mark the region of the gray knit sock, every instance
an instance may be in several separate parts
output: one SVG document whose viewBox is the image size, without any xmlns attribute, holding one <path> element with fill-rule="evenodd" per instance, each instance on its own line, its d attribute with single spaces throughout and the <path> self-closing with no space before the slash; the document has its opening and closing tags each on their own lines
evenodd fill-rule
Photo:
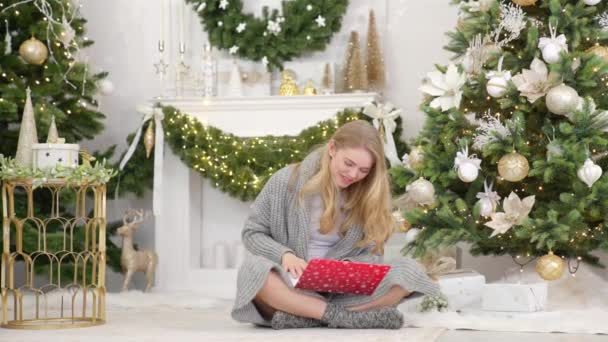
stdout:
<svg viewBox="0 0 608 342">
<path fill-rule="evenodd" d="M 276 330 L 285 329 L 310 328 L 323 326 L 322 325 L 321 321 L 315 319 L 302 317 L 280 311 L 277 311 L 273 316 L 271 322 L 271 327 Z"/>
<path fill-rule="evenodd" d="M 332 303 L 328 303 L 321 321 L 328 324 L 330 328 L 366 329 L 399 329 L 403 326 L 404 320 L 402 313 L 395 308 L 391 307 L 382 308 L 368 311 L 348 311 L 343 307 Z"/>
</svg>

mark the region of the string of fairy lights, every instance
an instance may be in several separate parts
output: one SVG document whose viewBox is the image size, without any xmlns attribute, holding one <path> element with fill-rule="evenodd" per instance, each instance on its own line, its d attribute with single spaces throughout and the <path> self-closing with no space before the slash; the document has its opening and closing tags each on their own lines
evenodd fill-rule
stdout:
<svg viewBox="0 0 608 342">
<path fill-rule="evenodd" d="M 163 123 L 166 138 L 173 150 L 177 154 L 192 168 L 210 180 L 215 187 L 243 199 L 253 199 L 257 194 L 267 179 L 276 171 L 292 163 L 298 162 L 314 147 L 323 143 L 342 125 L 347 122 L 365 118 L 359 110 L 345 110 L 338 113 L 331 119 L 323 121 L 305 129 L 296 136 L 239 137 L 209 125 L 204 124 L 192 116 L 181 112 L 174 107 L 163 107 L 164 117 Z"/>
</svg>

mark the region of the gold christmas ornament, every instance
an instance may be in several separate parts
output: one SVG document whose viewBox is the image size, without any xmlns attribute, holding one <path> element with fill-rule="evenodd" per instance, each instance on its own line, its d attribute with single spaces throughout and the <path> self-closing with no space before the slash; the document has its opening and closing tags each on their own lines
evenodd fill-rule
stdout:
<svg viewBox="0 0 608 342">
<path fill-rule="evenodd" d="M 317 93 L 317 91 L 313 84 L 312 80 L 309 80 L 306 85 L 306 86 L 303 91 L 303 95 L 316 95 Z"/>
<path fill-rule="evenodd" d="M 585 51 L 588 53 L 591 53 L 596 55 L 600 57 L 606 62 L 608 63 L 608 47 L 603 46 L 599 45 L 595 45 Z"/>
<path fill-rule="evenodd" d="M 144 144 L 146 151 L 146 157 L 149 158 L 155 143 L 154 121 L 151 119 L 149 124 L 144 135 Z"/>
<path fill-rule="evenodd" d="M 520 6 L 524 7 L 526 6 L 530 6 L 534 5 L 537 1 L 538 0 L 512 0 L 513 3 Z"/>
<path fill-rule="evenodd" d="M 45 44 L 44 44 L 39 40 L 32 36 L 31 38 L 25 41 L 20 45 L 19 52 L 20 55 L 27 63 L 37 65 L 42 65 L 46 60 L 48 56 L 48 50 Z"/>
<path fill-rule="evenodd" d="M 395 210 L 392 214 L 396 222 L 395 232 L 407 232 L 412 227 L 411 223 L 407 221 L 407 220 L 402 214 L 400 210 Z"/>
<path fill-rule="evenodd" d="M 529 164 L 526 158 L 520 154 L 516 152 L 512 152 L 505 155 L 499 160 L 498 165 L 498 171 L 500 176 L 506 180 L 512 182 L 516 182 L 520 181 L 525 178 L 528 174 L 529 168 Z"/>
<path fill-rule="evenodd" d="M 554 255 L 552 251 L 549 251 L 549 253 L 539 258 L 536 264 L 536 272 L 544 279 L 550 281 L 556 280 L 562 277 L 565 267 L 565 262 L 558 256 Z"/>
<path fill-rule="evenodd" d="M 421 147 L 417 146 L 417 147 L 413 148 L 409 154 L 409 158 L 410 166 L 413 168 L 417 168 L 423 165 L 424 159 L 424 153 Z"/>
<path fill-rule="evenodd" d="M 299 95 L 299 90 L 297 86 L 297 85 L 292 77 L 289 72 L 285 71 L 282 74 L 282 79 L 281 84 L 279 88 L 279 95 L 282 96 L 290 96 Z"/>
</svg>

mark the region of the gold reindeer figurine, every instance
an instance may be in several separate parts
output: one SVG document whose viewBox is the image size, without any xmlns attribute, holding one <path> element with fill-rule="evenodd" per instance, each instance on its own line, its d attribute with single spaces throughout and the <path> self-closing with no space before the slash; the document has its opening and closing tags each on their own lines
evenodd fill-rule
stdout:
<svg viewBox="0 0 608 342">
<path fill-rule="evenodd" d="M 144 292 L 148 292 L 154 284 L 155 272 L 158 261 L 158 256 L 154 251 L 145 249 L 141 250 L 135 250 L 133 246 L 133 235 L 145 218 L 143 209 L 138 210 L 128 209 L 123 217 L 123 225 L 117 229 L 117 233 L 123 237 L 123 241 L 121 257 L 121 265 L 125 278 L 123 284 L 122 291 L 127 291 L 132 277 L 135 272 L 144 272 L 147 280 L 147 284 Z"/>
</svg>

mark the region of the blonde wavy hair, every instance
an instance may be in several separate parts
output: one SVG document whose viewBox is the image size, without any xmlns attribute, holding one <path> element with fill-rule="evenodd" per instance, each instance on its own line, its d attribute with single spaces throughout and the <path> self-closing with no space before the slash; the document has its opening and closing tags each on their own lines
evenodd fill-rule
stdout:
<svg viewBox="0 0 608 342">
<path fill-rule="evenodd" d="M 339 235 L 344 236 L 349 227 L 356 223 L 363 226 L 363 238 L 358 244 L 359 248 L 370 244 L 374 244 L 373 253 L 382 254 L 384 250 L 384 244 L 392 233 L 395 223 L 390 211 L 391 205 L 389 180 L 384 155 L 383 142 L 377 130 L 369 122 L 358 120 L 344 124 L 331 137 L 335 145 L 336 151 L 343 148 L 363 148 L 371 153 L 374 161 L 373 165 L 366 177 L 343 190 L 344 202 L 342 210 L 347 215 L 339 228 Z M 299 194 L 299 198 L 302 202 L 305 196 L 317 193 L 321 195 L 325 208 L 320 221 L 320 233 L 327 234 L 335 228 L 339 215 L 337 205 L 340 189 L 333 181 L 330 170 L 329 142 L 315 151 L 321 153 L 320 166 L 319 171 L 304 184 Z"/>
</svg>

